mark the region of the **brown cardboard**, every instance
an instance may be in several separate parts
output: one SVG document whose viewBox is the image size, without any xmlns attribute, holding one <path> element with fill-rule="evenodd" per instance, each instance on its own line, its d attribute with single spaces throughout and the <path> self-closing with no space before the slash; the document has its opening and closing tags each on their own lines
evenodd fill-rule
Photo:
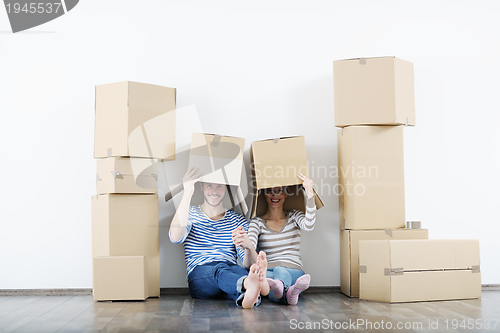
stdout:
<svg viewBox="0 0 500 333">
<path fill-rule="evenodd" d="M 477 298 L 481 297 L 481 283 L 479 245 L 479 240 L 380 240 L 378 241 L 360 241 L 359 249 L 360 289 L 360 299 L 394 303 L 399 302 L 430 301 Z"/>
<path fill-rule="evenodd" d="M 160 297 L 159 239 L 158 194 L 106 194 L 92 197 L 92 258 L 103 256 L 147 256 L 148 273 L 149 297 Z"/>
<path fill-rule="evenodd" d="M 334 108 L 335 126 L 340 127 L 355 125 L 415 125 L 414 71 L 412 63 L 395 57 L 379 57 L 375 58 L 362 58 L 333 61 L 334 93 Z"/>
<path fill-rule="evenodd" d="M 337 130 L 339 187 L 340 223 L 342 229 L 396 229 L 405 227 L 405 196 L 404 179 L 403 126 L 351 126 Z"/>
<path fill-rule="evenodd" d="M 388 229 L 386 230 L 340 230 L 340 259 L 341 281 L 341 292 L 350 297 L 359 297 L 358 258 L 360 241 L 369 240 L 416 239 L 428 239 L 428 230 L 424 229 Z"/>
<path fill-rule="evenodd" d="M 175 159 L 175 123 L 176 89 L 149 84 L 127 81 L 96 86 L 95 115 L 95 137 L 94 158 L 117 157 L 141 157 L 171 160 Z"/>
<path fill-rule="evenodd" d="M 148 296 L 149 291 L 148 284 L 148 278 L 147 261 L 145 256 L 118 256 L 114 257 L 97 257 L 93 258 L 93 287 L 92 291 L 94 301 L 123 300 L 145 300 Z"/>
<path fill-rule="evenodd" d="M 114 193 L 157 193 L 158 185 L 158 167 L 157 160 L 145 158 L 128 158 L 110 157 L 112 158 L 96 159 L 96 186 L 97 194 Z"/>
<path fill-rule="evenodd" d="M 240 186 L 243 163 L 244 139 L 240 138 L 210 134 L 193 133 L 192 137 L 189 161 L 189 168 L 193 167 L 197 167 L 202 174 L 201 181 L 212 183 Z"/>
<path fill-rule="evenodd" d="M 298 176 L 301 173 L 308 176 L 308 165 L 305 144 L 305 140 L 303 136 L 286 137 L 257 141 L 252 143 L 250 152 L 252 169 L 253 182 L 252 184 L 255 192 L 251 217 L 259 216 L 265 213 L 267 205 L 265 201 L 264 194 L 259 190 L 267 188 L 281 186 L 299 185 L 303 183 Z M 285 204 L 285 209 L 296 209 L 305 211 L 304 195 L 302 191 L 297 191 L 291 186 L 291 191 L 296 195 L 287 197 Z M 317 209 L 321 209 L 324 205 L 319 195 L 315 192 L 315 201 Z M 265 208 L 261 206 L 265 203 Z"/>
</svg>

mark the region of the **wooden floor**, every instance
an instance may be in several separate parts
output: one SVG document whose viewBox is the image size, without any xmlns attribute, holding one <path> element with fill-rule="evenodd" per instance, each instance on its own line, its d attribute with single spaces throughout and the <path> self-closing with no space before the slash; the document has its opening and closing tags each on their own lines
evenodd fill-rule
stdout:
<svg viewBox="0 0 500 333">
<path fill-rule="evenodd" d="M 195 300 L 188 296 L 168 295 L 142 302 L 94 302 L 91 296 L 0 296 L 0 332 L 192 332 L 282 332 L 295 331 L 302 328 L 308 332 L 500 332 L 500 291 L 483 291 L 481 299 L 472 300 L 394 304 L 361 301 L 355 298 L 349 298 L 339 293 L 311 293 L 301 295 L 298 306 L 281 306 L 264 299 L 260 306 L 251 310 L 243 310 L 236 307 L 232 301 L 224 300 Z"/>
</svg>

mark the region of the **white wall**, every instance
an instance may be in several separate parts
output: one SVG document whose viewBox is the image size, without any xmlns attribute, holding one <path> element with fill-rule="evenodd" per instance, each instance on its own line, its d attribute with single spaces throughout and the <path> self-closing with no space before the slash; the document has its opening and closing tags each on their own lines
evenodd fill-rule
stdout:
<svg viewBox="0 0 500 333">
<path fill-rule="evenodd" d="M 280 136 L 305 135 L 309 160 L 317 165 L 333 166 L 337 163 L 336 137 L 333 119 L 332 60 L 352 57 L 394 55 L 414 63 L 416 86 L 417 127 L 405 129 L 406 216 L 408 220 L 421 220 L 432 238 L 480 238 L 483 284 L 500 284 L 498 225 L 500 170 L 497 145 L 500 140 L 499 122 L 500 58 L 500 9 L 496 1 L 251 1 L 107 1 L 85 0 L 65 16 L 23 33 L 11 34 L 6 14 L 0 9 L 0 109 L 3 127 L 0 133 L 2 186 L 0 260 L 0 289 L 43 288 L 91 288 L 91 243 L 90 196 L 95 193 L 95 162 L 93 158 L 94 85 L 125 80 L 153 83 L 178 88 L 178 108 L 195 104 L 203 131 L 246 138 L 246 159 L 251 141 Z M 339 285 L 338 210 L 337 197 L 325 190 L 321 193 L 327 207 L 319 211 L 317 229 L 303 235 L 303 260 L 315 286 Z M 182 247 L 169 243 L 167 231 L 174 208 L 173 203 L 161 203 L 161 287 L 186 287 Z M 337 179 L 312 177 L 316 183 L 336 184 Z M 185 171 L 178 168 L 167 172 L 179 174 Z"/>
</svg>

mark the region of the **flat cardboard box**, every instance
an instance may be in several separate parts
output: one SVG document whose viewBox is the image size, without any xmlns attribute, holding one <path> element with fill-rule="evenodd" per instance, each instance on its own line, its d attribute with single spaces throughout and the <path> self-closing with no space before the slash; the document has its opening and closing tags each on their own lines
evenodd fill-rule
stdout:
<svg viewBox="0 0 500 333">
<path fill-rule="evenodd" d="M 193 133 L 192 137 L 189 161 L 189 168 L 193 167 L 197 167 L 202 174 L 201 181 L 212 183 L 240 186 L 241 178 L 243 167 L 243 156 L 245 139 L 227 136 L 223 136 L 216 134 L 211 134 Z"/>
<path fill-rule="evenodd" d="M 350 297 L 359 297 L 359 287 L 358 264 L 359 245 L 360 241 L 367 240 L 417 239 L 428 239 L 428 230 L 424 229 L 388 229 L 384 230 L 340 230 L 340 259 L 341 281 L 341 292 Z"/>
<path fill-rule="evenodd" d="M 159 237 L 158 194 L 106 194 L 92 197 L 92 258 L 104 256 L 146 256 L 148 264 L 148 284 L 150 297 L 159 297 L 160 293 Z"/>
<path fill-rule="evenodd" d="M 156 159 L 142 158 L 131 158 L 109 157 L 111 158 L 99 159 L 96 160 L 96 186 L 97 194 L 116 193 L 157 193 L 158 189 L 158 164 Z"/>
<path fill-rule="evenodd" d="M 334 61 L 333 66 L 334 88 L 334 110 L 335 126 L 340 127 L 355 125 L 415 125 L 414 69 L 412 63 L 395 57 L 377 57 L 375 58 L 359 58 Z"/>
<path fill-rule="evenodd" d="M 360 299 L 393 303 L 398 302 L 431 301 L 476 298 L 481 297 L 481 280 L 480 267 L 479 240 L 381 240 L 377 241 L 360 241 L 359 250 Z"/>
<path fill-rule="evenodd" d="M 337 130 L 339 187 L 340 223 L 342 229 L 396 229 L 405 227 L 405 203 L 403 126 L 350 126 Z"/>
<path fill-rule="evenodd" d="M 257 141 L 252 143 L 250 152 L 253 178 L 252 183 L 252 187 L 254 190 L 254 199 L 251 217 L 260 216 L 265 213 L 267 205 L 262 189 L 281 186 L 300 185 L 299 187 L 289 187 L 294 196 L 290 196 L 285 200 L 286 209 L 294 209 L 305 211 L 305 201 L 303 191 L 297 191 L 296 188 L 301 188 L 302 180 L 297 176 L 301 173 L 308 176 L 308 164 L 305 144 L 305 140 L 303 136 L 297 136 L 295 137 L 286 137 Z M 321 209 L 324 205 L 319 195 L 315 192 L 315 201 L 317 209 Z"/>
<path fill-rule="evenodd" d="M 94 301 L 125 300 L 145 300 L 148 296 L 149 291 L 148 284 L 148 278 L 147 261 L 145 256 L 118 256 L 114 257 L 97 257 L 93 258 L 93 287 L 92 291 Z"/>
<path fill-rule="evenodd" d="M 175 123 L 176 89 L 149 84 L 127 81 L 101 85 L 96 86 L 95 115 L 95 137 L 94 158 L 119 157 L 141 157 L 171 160 L 175 159 Z"/>
</svg>

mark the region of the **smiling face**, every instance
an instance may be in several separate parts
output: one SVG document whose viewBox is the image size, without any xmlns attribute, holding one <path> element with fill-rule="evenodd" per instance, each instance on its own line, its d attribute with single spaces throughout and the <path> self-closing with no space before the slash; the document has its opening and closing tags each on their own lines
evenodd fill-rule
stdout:
<svg viewBox="0 0 500 333">
<path fill-rule="evenodd" d="M 265 190 L 265 194 L 267 203 L 269 208 L 278 208 L 282 206 L 287 196 L 285 189 L 285 187 L 275 187 L 273 188 L 269 188 Z"/>
<path fill-rule="evenodd" d="M 201 189 L 206 203 L 213 207 L 215 207 L 221 204 L 224 198 L 226 191 L 226 186 L 222 184 L 210 183 L 202 183 L 201 185 Z"/>
</svg>

